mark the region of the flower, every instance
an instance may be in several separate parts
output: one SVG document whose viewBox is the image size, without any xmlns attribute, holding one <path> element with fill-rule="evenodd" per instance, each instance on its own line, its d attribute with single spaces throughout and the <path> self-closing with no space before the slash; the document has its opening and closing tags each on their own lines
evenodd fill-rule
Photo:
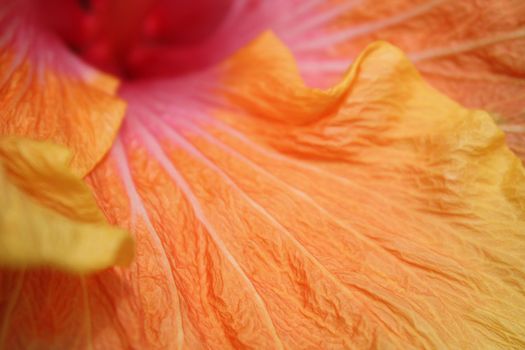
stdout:
<svg viewBox="0 0 525 350">
<path fill-rule="evenodd" d="M 190 348 L 326 348 L 463 348 L 484 349 L 525 347 L 525 284 L 525 173 L 520 161 L 509 149 L 497 122 L 512 133 L 509 143 L 520 152 L 519 117 L 523 111 L 522 62 L 525 8 L 519 1 L 395 1 L 191 1 L 94 1 L 84 10 L 75 1 L 57 0 L 46 2 L 2 0 L 0 8 L 0 183 L 4 193 L 0 223 L 0 262 L 7 267 L 0 274 L 0 348 Z M 84 273 L 131 262 L 133 236 L 135 261 L 92 274 Z M 464 108 L 449 97 L 473 108 L 483 107 L 490 112 Z M 408 52 L 408 56 L 391 44 L 371 39 L 386 39 Z"/>
</svg>

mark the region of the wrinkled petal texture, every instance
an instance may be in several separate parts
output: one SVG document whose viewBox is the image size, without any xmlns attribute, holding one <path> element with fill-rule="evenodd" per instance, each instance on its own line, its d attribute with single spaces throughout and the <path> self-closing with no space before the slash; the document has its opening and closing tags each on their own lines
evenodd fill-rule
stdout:
<svg viewBox="0 0 525 350">
<path fill-rule="evenodd" d="M 216 70 L 177 80 L 124 86 L 121 96 L 131 102 L 122 131 L 109 156 L 87 177 L 109 221 L 133 230 L 138 248 L 136 260 L 128 270 L 116 269 L 80 280 L 48 271 L 2 274 L 0 294 L 3 318 L 0 341 L 7 347 L 194 349 L 256 348 L 261 349 L 356 349 L 379 348 L 416 349 L 519 349 L 524 347 L 525 281 L 523 266 L 525 255 L 525 179 L 521 162 L 505 147 L 504 136 L 487 113 L 465 109 L 428 86 L 401 51 L 383 42 L 366 47 L 340 83 L 325 91 L 305 87 L 289 51 L 271 34 L 266 34 Z"/>
<path fill-rule="evenodd" d="M 44 140 L 65 146 L 73 151 L 72 169 L 79 175 L 84 175 L 95 166 L 109 149 L 121 123 L 124 113 L 125 103 L 115 96 L 117 81 L 90 68 L 75 58 L 59 40 L 47 30 L 42 30 L 38 12 L 29 1 L 1 0 L 0 5 L 0 135 L 16 135 L 38 140 Z"/>
<path fill-rule="evenodd" d="M 490 111 L 508 134 L 509 145 L 525 160 L 524 128 L 525 114 L 525 26 L 525 2 L 518 0 L 465 0 L 461 1 L 441 0 L 401 0 L 387 1 L 365 0 L 342 0 L 336 1 L 312 0 L 308 1 L 295 1 L 294 15 L 287 16 L 287 21 L 275 24 L 275 29 L 290 47 L 296 56 L 302 72 L 309 84 L 322 86 L 335 82 L 346 69 L 349 61 L 374 40 L 385 40 L 403 49 L 427 81 L 444 93 L 470 108 L 480 108 Z"/>
<path fill-rule="evenodd" d="M 94 199 L 89 187 L 69 170 L 71 156 L 67 149 L 52 144 L 11 137 L 0 140 L 0 185 L 2 195 L 0 205 L 2 209 L 0 216 L 0 265 L 12 268 L 21 268 L 39 266 L 51 266 L 72 272 L 83 273 L 103 269 L 116 264 L 125 265 L 131 262 L 133 255 L 133 243 L 130 236 L 123 230 L 109 226 Z"/>
</svg>

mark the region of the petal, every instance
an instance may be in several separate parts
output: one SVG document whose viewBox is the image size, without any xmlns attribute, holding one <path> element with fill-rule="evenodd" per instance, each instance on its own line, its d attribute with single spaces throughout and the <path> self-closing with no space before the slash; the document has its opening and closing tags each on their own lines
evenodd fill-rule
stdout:
<svg viewBox="0 0 525 350">
<path fill-rule="evenodd" d="M 0 4 L 0 135 L 16 135 L 38 140 L 48 140 L 71 149 L 73 153 L 72 167 L 76 174 L 85 175 L 100 160 L 107 151 L 116 135 L 124 113 L 125 103 L 115 96 L 118 83 L 115 79 L 95 71 L 78 61 L 60 41 L 43 23 L 43 19 L 39 17 L 38 6 L 27 1 L 17 1 L 3 0 Z"/>
<path fill-rule="evenodd" d="M 525 65 L 522 58 L 525 54 L 525 2 L 517 0 L 491 1 L 487 0 L 448 1 L 436 0 L 397 0 L 393 2 L 344 0 L 335 2 L 313 0 L 299 3 L 292 13 L 302 13 L 302 16 L 282 15 L 291 18 L 281 22 L 274 28 L 289 45 L 298 58 L 299 64 L 306 79 L 310 84 L 321 85 L 335 81 L 345 70 L 350 59 L 354 59 L 361 50 L 374 40 L 386 40 L 402 48 L 416 65 L 418 69 L 431 84 L 454 99 L 471 108 L 481 108 L 500 115 L 498 122 L 510 124 L 507 128 L 514 134 L 509 139 L 513 148 L 523 154 L 522 127 L 525 110 Z"/>
<path fill-rule="evenodd" d="M 382 42 L 367 47 L 340 83 L 329 90 L 309 89 L 302 84 L 289 52 L 269 33 L 216 70 L 179 79 L 123 86 L 122 94 L 130 103 L 124 127 L 110 154 L 87 178 L 109 220 L 133 231 L 137 242 L 137 260 L 127 272 L 117 269 L 80 282 L 42 273 L 20 276 L 4 275 L 2 295 L 10 315 L 4 322 L 5 345 L 58 347 L 89 343 L 95 348 L 323 348 L 522 348 L 525 344 L 523 324 L 515 321 L 525 317 L 525 275 L 522 267 L 525 256 L 525 179 L 522 165 L 505 145 L 503 135 L 486 112 L 466 110 L 429 87 L 399 50 Z M 64 306 L 47 329 L 46 320 L 34 316 L 43 314 L 66 295 L 77 302 Z M 51 301 L 44 305 L 33 304 L 42 294 Z"/>
<path fill-rule="evenodd" d="M 52 266 L 69 271 L 83 273 L 106 268 L 115 264 L 128 265 L 133 257 L 133 243 L 129 235 L 122 230 L 109 226 L 93 198 L 90 190 L 81 179 L 71 173 L 68 167 L 71 157 L 68 150 L 52 144 L 16 138 L 2 138 L 0 144 L 0 186 L 2 190 L 0 228 L 0 264 L 13 268 L 40 266 Z"/>
</svg>

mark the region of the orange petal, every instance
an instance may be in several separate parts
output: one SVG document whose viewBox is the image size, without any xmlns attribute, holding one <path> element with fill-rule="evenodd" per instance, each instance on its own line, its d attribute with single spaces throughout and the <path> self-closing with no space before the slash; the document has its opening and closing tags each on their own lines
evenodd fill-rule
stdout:
<svg viewBox="0 0 525 350">
<path fill-rule="evenodd" d="M 525 112 L 525 54 L 525 2 L 517 0 L 492 1 L 488 0 L 445 1 L 441 0 L 400 0 L 384 2 L 371 0 L 359 1 L 348 0 L 334 1 L 318 1 L 312 0 L 298 5 L 293 12 L 299 12 L 304 8 L 304 14 L 275 28 L 289 45 L 297 56 L 304 75 L 309 82 L 316 85 L 335 81 L 346 68 L 349 60 L 353 59 L 369 44 L 375 40 L 385 40 L 399 47 L 405 51 L 425 78 L 434 86 L 454 99 L 471 108 L 481 108 L 496 114 L 499 122 L 507 125 L 511 147 L 525 157 L 525 149 L 523 136 Z"/>
<path fill-rule="evenodd" d="M 118 82 L 112 78 L 92 70 L 73 56 L 61 42 L 40 23 L 38 14 L 28 1 L 1 1 L 0 16 L 0 135 L 16 135 L 38 140 L 48 140 L 73 150 L 72 168 L 78 175 L 85 175 L 100 160 L 107 151 L 116 135 L 124 113 L 125 105 L 115 94 Z"/>
<path fill-rule="evenodd" d="M 326 91 L 306 88 L 294 72 L 291 54 L 271 35 L 264 36 L 221 67 L 226 84 L 219 91 L 229 99 L 203 94 L 216 76 L 205 74 L 181 79 L 182 84 L 163 82 L 131 86 L 122 92 L 131 103 L 121 135 L 107 158 L 87 178 L 109 220 L 134 231 L 138 248 L 137 260 L 127 272 L 118 269 L 80 281 L 42 271 L 23 275 L 2 274 L 0 300 L 5 300 L 2 340 L 9 347 L 172 348 L 293 348 L 474 348 L 478 349 L 517 348 L 525 347 L 525 328 L 518 320 L 525 318 L 525 275 L 522 262 L 525 258 L 525 173 L 518 159 L 505 147 L 503 135 L 486 112 L 466 110 L 426 85 L 399 50 L 381 42 L 366 48 L 341 83 Z M 72 303 L 59 303 L 67 296 Z"/>
</svg>

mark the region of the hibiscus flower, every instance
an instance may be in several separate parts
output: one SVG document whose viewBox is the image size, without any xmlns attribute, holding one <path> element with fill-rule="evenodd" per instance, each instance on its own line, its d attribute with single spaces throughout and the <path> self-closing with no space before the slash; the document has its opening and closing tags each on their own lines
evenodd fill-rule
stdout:
<svg viewBox="0 0 525 350">
<path fill-rule="evenodd" d="M 0 0 L 0 264 L 0 349 L 246 349 L 520 349 L 525 347 L 525 173 L 521 160 L 507 147 L 504 129 L 510 146 L 523 156 L 520 137 L 525 100 L 525 4 L 517 0 L 486 1 L 220 0 L 169 1 L 165 0 Z"/>
</svg>

